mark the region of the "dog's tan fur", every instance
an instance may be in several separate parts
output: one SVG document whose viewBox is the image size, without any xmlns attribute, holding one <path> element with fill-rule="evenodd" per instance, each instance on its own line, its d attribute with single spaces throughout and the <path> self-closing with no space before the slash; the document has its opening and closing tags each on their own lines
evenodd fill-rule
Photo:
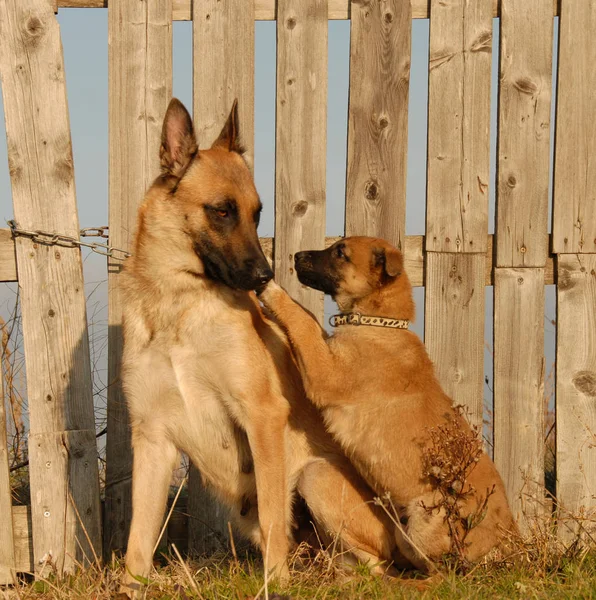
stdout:
<svg viewBox="0 0 596 600">
<path fill-rule="evenodd" d="M 124 350 L 122 378 L 130 411 L 134 455 L 133 478 L 133 515 L 128 546 L 124 591 L 139 588 L 132 575 L 148 576 L 153 550 L 162 522 L 170 480 L 179 450 L 184 451 L 198 468 L 206 485 L 228 506 L 239 531 L 260 546 L 268 565 L 284 575 L 288 550 L 292 496 L 295 490 L 304 498 L 323 535 L 337 536 L 344 548 L 364 560 L 390 562 L 395 546 L 389 522 L 371 502 L 373 494 L 324 427 L 319 411 L 305 398 L 301 380 L 285 337 L 278 326 L 264 316 L 253 292 L 232 287 L 208 275 L 207 253 L 216 253 L 219 261 L 234 261 L 251 276 L 269 278 L 268 267 L 258 242 L 256 223 L 260 202 L 239 144 L 236 107 L 212 149 L 198 151 L 190 117 L 180 102 L 173 100 L 165 117 L 161 150 L 162 174 L 151 186 L 140 209 L 132 256 L 127 262 L 123 273 L 124 301 Z M 229 210 L 234 211 L 235 227 L 228 227 Z M 227 275 L 237 276 L 232 268 Z"/>
<path fill-rule="evenodd" d="M 423 475 L 422 453 L 429 444 L 429 429 L 446 423 L 446 418 L 461 419 L 460 426 L 470 432 L 467 422 L 455 413 L 452 402 L 442 390 L 433 372 L 433 366 L 420 339 L 409 330 L 349 325 L 340 326 L 334 336 L 328 337 L 318 324 L 275 283 L 270 282 L 260 296 L 262 301 L 275 315 L 288 335 L 302 375 L 307 394 L 323 412 L 328 427 L 355 465 L 378 495 L 388 492 L 399 510 L 405 536 L 396 526 L 396 540 L 403 554 L 419 568 L 429 568 L 427 560 L 437 561 L 450 550 L 448 527 L 441 512 L 428 513 L 422 505 L 429 507 L 436 505 L 437 491 Z M 296 271 L 302 282 L 332 294 L 343 313 L 353 311 L 368 315 L 410 320 L 414 319 L 414 305 L 410 283 L 404 270 L 402 254 L 384 240 L 361 237 L 345 238 L 324 252 L 300 252 L 296 257 Z M 500 476 L 489 457 L 484 453 L 467 481 L 478 491 L 466 501 L 462 511 L 464 516 L 475 510 L 479 499 L 494 485 L 496 490 L 489 500 L 487 516 L 467 537 L 466 558 L 477 560 L 498 544 L 505 532 L 515 528 Z"/>
</svg>

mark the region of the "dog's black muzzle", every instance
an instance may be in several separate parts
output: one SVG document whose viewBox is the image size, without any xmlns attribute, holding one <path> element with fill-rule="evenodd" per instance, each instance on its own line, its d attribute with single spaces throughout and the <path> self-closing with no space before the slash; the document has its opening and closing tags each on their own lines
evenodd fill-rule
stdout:
<svg viewBox="0 0 596 600">
<path fill-rule="evenodd" d="M 304 285 L 323 292 L 329 295 L 334 296 L 337 292 L 340 280 L 333 271 L 328 250 L 321 251 L 303 251 L 296 253 L 294 258 L 295 268 L 299 281 Z"/>
</svg>

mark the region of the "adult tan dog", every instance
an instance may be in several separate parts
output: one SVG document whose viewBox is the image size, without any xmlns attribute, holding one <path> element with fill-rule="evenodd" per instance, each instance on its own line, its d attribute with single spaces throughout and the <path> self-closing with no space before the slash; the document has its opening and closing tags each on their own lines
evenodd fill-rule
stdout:
<svg viewBox="0 0 596 600">
<path fill-rule="evenodd" d="M 389 491 L 402 523 L 396 526 L 396 541 L 403 554 L 416 566 L 425 569 L 452 550 L 449 528 L 432 475 L 425 476 L 423 461 L 431 443 L 430 428 L 455 426 L 471 443 L 470 428 L 444 393 L 435 377 L 432 364 L 420 339 L 407 329 L 407 322 L 415 317 L 411 286 L 405 271 L 401 253 L 384 240 L 362 237 L 353 237 L 339 241 L 325 251 L 298 252 L 295 257 L 296 272 L 301 283 L 332 295 L 343 314 L 336 334 L 328 338 L 317 322 L 274 283 L 270 282 L 260 296 L 265 305 L 273 312 L 288 335 L 303 378 L 307 395 L 323 412 L 328 429 L 340 443 L 360 473 L 380 496 Z M 514 526 L 501 478 L 487 454 L 483 453 L 465 483 L 460 481 L 458 507 L 464 520 L 471 515 L 482 518 L 484 500 L 488 497 L 485 517 L 465 537 L 465 559 L 477 560 L 500 543 L 503 535 Z"/>
<path fill-rule="evenodd" d="M 130 410 L 134 456 L 133 475 L 133 515 L 126 559 L 127 574 L 123 583 L 124 591 L 140 587 L 133 576 L 147 577 L 164 511 L 171 477 L 179 450 L 187 453 L 212 491 L 230 508 L 231 516 L 242 533 L 261 547 L 266 564 L 284 575 L 289 543 L 292 497 L 295 490 L 303 497 L 323 534 L 334 536 L 359 559 L 390 563 L 395 546 L 390 524 L 370 502 L 374 496 L 325 429 L 320 414 L 305 397 L 301 380 L 282 329 L 264 317 L 254 293 L 249 291 L 269 280 L 273 275 L 258 243 L 257 228 L 261 204 L 240 146 L 236 102 L 219 137 L 210 149 L 199 151 L 188 111 L 174 98 L 165 115 L 160 153 L 162 173 L 149 189 L 140 209 L 133 253 L 124 268 L 124 350 L 122 380 Z"/>
</svg>

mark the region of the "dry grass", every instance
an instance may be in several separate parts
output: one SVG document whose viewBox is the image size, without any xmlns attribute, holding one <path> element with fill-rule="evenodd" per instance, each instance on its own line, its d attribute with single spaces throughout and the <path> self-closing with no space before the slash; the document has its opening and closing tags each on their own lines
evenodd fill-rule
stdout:
<svg viewBox="0 0 596 600">
<path fill-rule="evenodd" d="M 464 576 L 448 570 L 441 578 L 417 579 L 408 576 L 395 580 L 385 580 L 369 575 L 365 566 L 349 573 L 339 570 L 327 556 L 321 555 L 308 561 L 296 556 L 292 578 L 289 584 L 280 586 L 273 582 L 265 590 L 261 564 L 255 556 L 247 556 L 236 562 L 230 555 L 181 563 L 174 553 L 162 558 L 162 565 L 156 568 L 147 583 L 146 599 L 215 599 L 228 598 L 237 600 L 299 598 L 342 599 L 475 598 L 596 598 L 596 553 L 584 551 L 571 554 L 553 554 L 537 548 L 538 539 L 534 544 L 529 543 L 519 548 L 521 553 L 515 561 L 491 561 L 477 566 Z M 81 599 L 105 600 L 116 597 L 119 579 L 123 571 L 122 562 L 115 561 L 103 570 L 94 568 L 60 579 L 52 577 L 42 581 L 20 583 L 4 595 L 9 598 L 70 600 Z"/>
</svg>

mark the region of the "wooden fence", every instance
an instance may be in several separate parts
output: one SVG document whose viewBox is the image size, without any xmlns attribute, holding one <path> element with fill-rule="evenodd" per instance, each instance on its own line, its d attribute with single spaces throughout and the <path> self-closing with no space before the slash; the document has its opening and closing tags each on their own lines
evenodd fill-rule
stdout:
<svg viewBox="0 0 596 600">
<path fill-rule="evenodd" d="M 292 254 L 303 247 L 321 247 L 333 241 L 325 237 L 325 161 L 327 94 L 327 19 L 351 19 L 346 234 L 381 235 L 403 249 L 414 286 L 426 286 L 425 341 L 446 391 L 479 422 L 483 412 L 485 285 L 494 285 L 494 456 L 517 516 L 534 512 L 544 496 L 544 285 L 557 283 L 556 431 L 557 501 L 570 511 L 593 507 L 596 481 L 596 233 L 596 36 L 596 0 L 255 0 L 47 0 L 0 0 L 0 64 L 15 218 L 20 227 L 79 236 L 61 39 L 55 13 L 60 7 L 108 7 L 109 65 L 109 244 L 128 249 L 143 190 L 156 174 L 160 126 L 172 89 L 172 19 L 194 21 L 194 116 L 200 144 L 209 146 L 235 97 L 239 98 L 245 143 L 253 148 L 254 21 L 277 19 L 276 238 L 262 241 L 274 261 L 277 279 L 316 314 L 322 315 L 322 295 L 299 286 L 291 272 Z M 4 415 L 0 408 L 0 583 L 12 580 L 11 569 L 41 571 L 48 563 L 67 570 L 80 560 L 91 560 L 103 550 L 124 547 L 130 515 L 131 461 L 125 403 L 118 380 L 121 346 L 120 260 L 108 259 L 109 299 L 109 386 L 105 520 L 101 523 L 89 352 L 80 250 L 38 243 L 0 231 L 0 280 L 20 282 L 28 389 L 31 510 L 11 506 Z M 430 18 L 427 201 L 426 236 L 404 235 L 411 18 Z M 500 53 L 495 236 L 488 235 L 491 56 Z M 192 476 L 189 506 L 217 530 L 226 515 L 203 494 L 197 478 Z M 556 139 L 550 137 L 554 16 L 560 18 Z M 547 234 L 550 145 L 555 143 L 553 233 Z M 190 538 L 207 548 L 205 531 L 196 524 Z M 492 45 L 493 17 L 500 17 L 500 47 Z M 32 548 L 25 547 L 32 530 Z"/>
</svg>

